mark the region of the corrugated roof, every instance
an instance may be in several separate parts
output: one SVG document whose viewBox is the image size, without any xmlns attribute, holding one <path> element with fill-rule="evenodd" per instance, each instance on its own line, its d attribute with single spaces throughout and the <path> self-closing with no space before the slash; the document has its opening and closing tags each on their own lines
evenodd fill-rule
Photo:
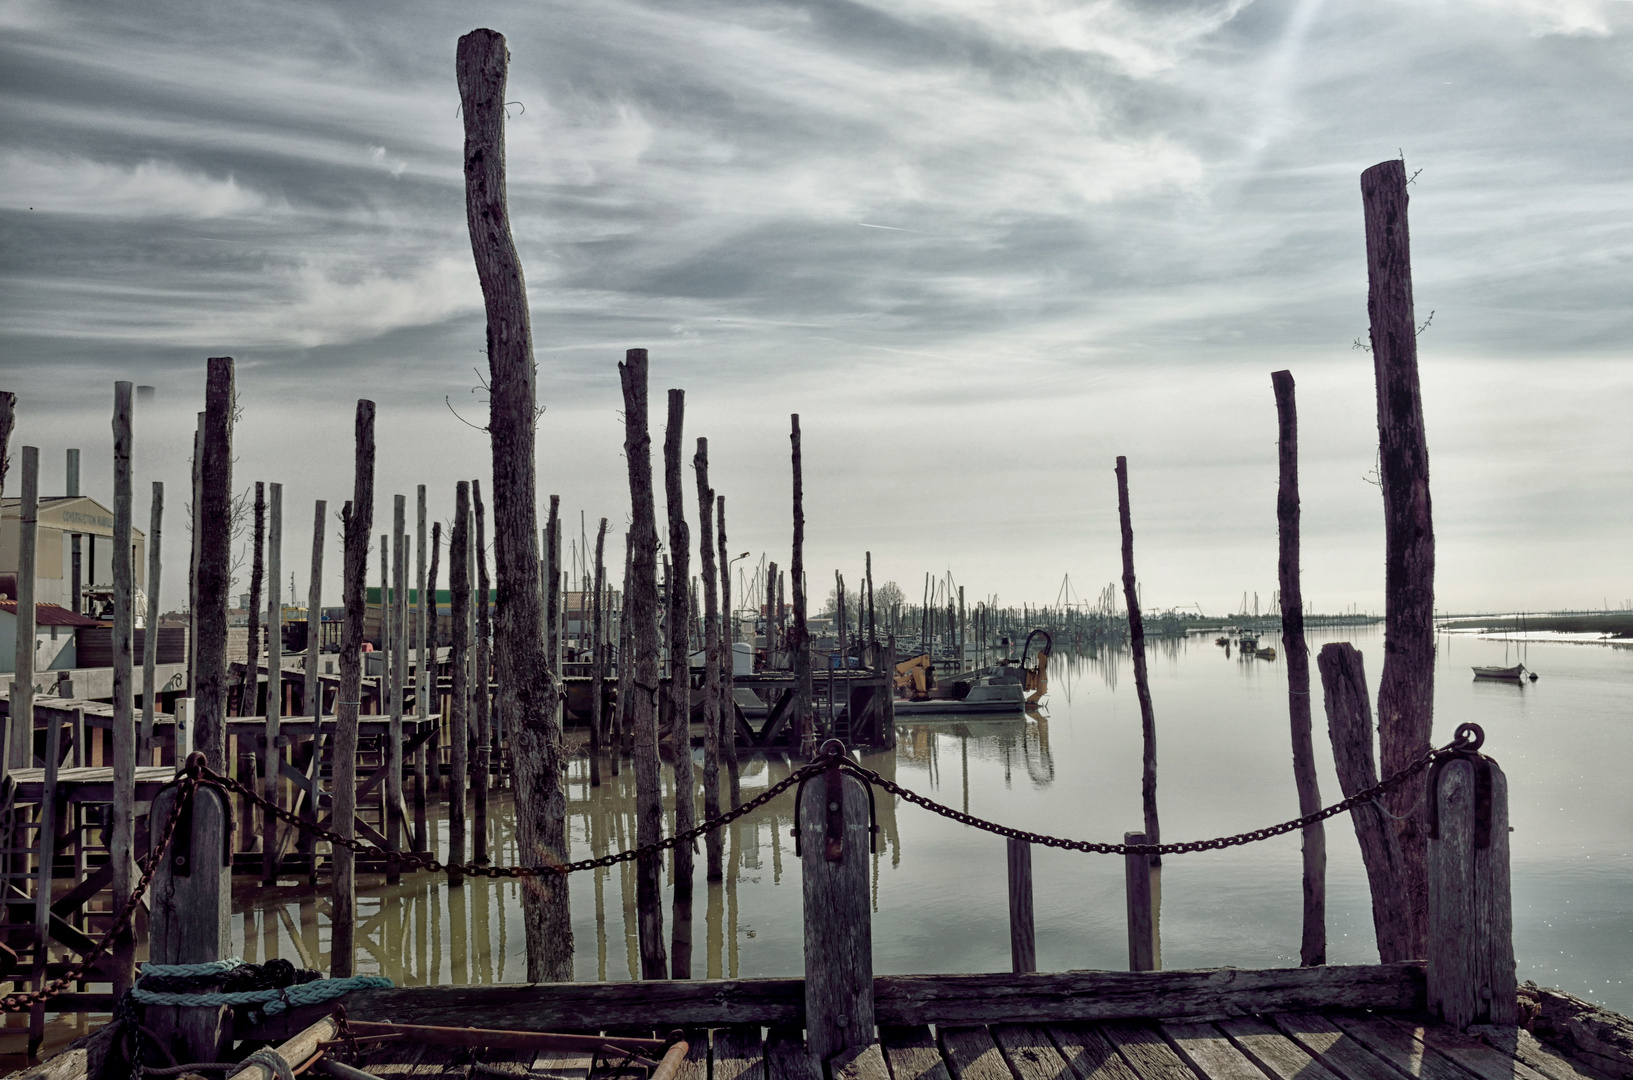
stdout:
<svg viewBox="0 0 1633 1080">
<path fill-rule="evenodd" d="M 78 614 L 54 604 L 41 603 L 36 605 L 36 626 L 92 627 L 106 625 L 103 621 Z M 0 600 L 0 610 L 16 615 L 18 607 L 17 601 L 12 599 Z"/>
</svg>

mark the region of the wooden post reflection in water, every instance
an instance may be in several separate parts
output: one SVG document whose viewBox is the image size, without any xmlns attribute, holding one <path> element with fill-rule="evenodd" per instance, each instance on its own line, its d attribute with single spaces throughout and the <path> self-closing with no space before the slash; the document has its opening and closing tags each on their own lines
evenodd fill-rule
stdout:
<svg viewBox="0 0 1633 1080">
<path fill-rule="evenodd" d="M 465 893 L 463 889 L 451 889 L 447 892 L 450 915 L 450 931 L 449 946 L 452 963 L 451 982 L 456 985 L 462 985 L 469 982 L 470 967 L 467 960 L 468 950 Z"/>
<path fill-rule="evenodd" d="M 742 857 L 742 824 L 734 822 L 730 827 L 731 856 L 729 860 L 725 887 L 726 899 L 726 917 L 728 946 L 727 977 L 737 979 L 739 970 L 738 955 L 738 945 L 739 929 L 737 913 L 737 889 Z M 757 839 L 758 829 L 755 825 L 754 834 Z"/>
</svg>

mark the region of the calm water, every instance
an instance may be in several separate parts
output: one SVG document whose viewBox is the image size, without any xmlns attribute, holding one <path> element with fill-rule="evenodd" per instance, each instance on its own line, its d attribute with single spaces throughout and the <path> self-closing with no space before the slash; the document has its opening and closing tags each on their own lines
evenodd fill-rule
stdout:
<svg viewBox="0 0 1633 1080">
<path fill-rule="evenodd" d="M 1510 780 L 1515 934 L 1520 978 L 1566 989 L 1633 1015 L 1633 817 L 1625 774 L 1633 764 L 1633 649 L 1584 644 L 1507 642 L 1461 635 L 1440 637 L 1435 742 L 1443 744 L 1460 721 L 1478 721 Z M 867 765 L 947 804 L 1028 829 L 1076 838 L 1115 840 L 1139 826 L 1140 726 L 1128 653 L 1111 651 L 1094 658 L 1055 659 L 1046 709 L 1025 719 L 904 723 L 897 752 L 867 757 Z M 1228 657 L 1209 637 L 1154 644 L 1149 661 L 1159 740 L 1159 806 L 1165 838 L 1180 841 L 1234 833 L 1295 817 L 1283 663 Z M 1003 840 L 880 797 L 881 845 L 873 864 L 875 970 L 881 973 L 1004 971 L 1010 967 Z M 520 981 L 526 977 L 517 883 L 474 880 L 455 890 L 431 875 L 407 875 L 397 888 L 365 875 L 359 900 L 359 972 L 385 974 L 404 984 Z M 1300 927 L 1300 845 L 1295 834 L 1229 851 L 1168 857 L 1164 866 L 1162 932 L 1165 967 L 1295 965 Z M 789 829 L 792 795 L 731 828 L 726 882 L 705 888 L 700 847 L 694 917 L 694 975 L 707 977 L 796 975 L 802 968 L 801 890 Z M 1121 859 L 1034 850 L 1037 951 L 1040 970 L 1127 966 Z M 328 901 L 296 883 L 268 891 L 243 877 L 235 889 L 234 950 L 251 962 L 281 956 L 308 967 L 328 967 Z M 627 865 L 571 878 L 577 978 L 623 980 L 637 970 L 632 872 Z M 1352 828 L 1342 817 L 1328 822 L 1328 942 L 1332 963 L 1376 963 L 1368 891 Z M 631 773 L 591 790 L 582 758 L 571 767 L 572 858 L 628 848 Z M 1543 677 L 1523 686 L 1473 682 L 1469 666 L 1523 661 Z M 1311 641 L 1351 640 L 1363 651 L 1375 692 L 1382 652 L 1378 628 L 1348 628 Z M 788 762 L 760 758 L 746 765 L 745 798 L 789 773 Z M 1318 704 L 1316 742 L 1324 803 L 1340 798 Z M 503 798 L 491 828 L 496 862 L 517 861 Z M 53 1023 L 50 1045 L 70 1039 L 81 1021 L 65 1017 Z M 22 1039 L 8 1024 L 5 1051 Z"/>
<path fill-rule="evenodd" d="M 1633 1014 L 1633 818 L 1623 774 L 1633 763 L 1633 649 L 1578 644 L 1518 644 L 1459 635 L 1440 637 L 1435 742 L 1445 742 L 1458 722 L 1477 721 L 1510 778 L 1515 931 L 1520 974 Z M 1070 837 L 1112 840 L 1139 826 L 1140 735 L 1129 655 L 1114 652 L 1054 663 L 1047 709 L 1024 720 L 914 722 L 901 725 L 898 751 L 866 758 L 868 765 L 938 800 L 1005 823 Z M 1233 833 L 1297 816 L 1287 735 L 1285 669 L 1281 663 L 1228 657 L 1207 637 L 1154 645 L 1150 666 L 1159 737 L 1159 805 L 1165 837 L 1177 841 Z M 874 858 L 874 955 L 879 973 L 1000 971 L 1009 969 L 1004 845 L 1001 840 L 881 797 L 882 850 Z M 1165 967 L 1296 965 L 1300 919 L 1300 848 L 1295 835 L 1227 851 L 1165 859 L 1162 928 Z M 459 890 L 421 874 L 390 890 L 365 878 L 359 967 L 409 984 L 521 980 L 525 972 L 517 882 L 469 881 Z M 792 798 L 786 797 L 730 831 L 727 882 L 705 889 L 700 848 L 694 918 L 694 975 L 710 977 L 796 975 L 802 966 L 801 892 L 789 829 Z M 1127 964 L 1121 859 L 1037 849 L 1034 854 L 1039 969 L 1120 968 Z M 632 874 L 626 866 L 574 876 L 571 883 L 578 979 L 629 979 L 636 968 Z M 234 945 L 247 960 L 283 956 L 312 966 L 327 966 L 326 903 L 298 886 L 261 894 L 246 880 L 239 890 Z M 1367 887 L 1352 829 L 1344 817 L 1328 822 L 1328 940 L 1333 963 L 1376 962 Z M 629 847 L 630 772 L 593 790 L 581 759 L 571 769 L 573 858 Z M 1543 677 L 1525 686 L 1474 683 L 1469 666 L 1524 660 Z M 1312 641 L 1351 640 L 1362 650 L 1375 688 L 1381 662 L 1381 631 L 1348 627 Z M 746 767 L 745 798 L 789 773 L 788 762 L 761 758 Z M 1316 722 L 1323 802 L 1339 798 L 1318 704 Z M 493 826 L 499 860 L 515 858 L 507 821 Z"/>
</svg>

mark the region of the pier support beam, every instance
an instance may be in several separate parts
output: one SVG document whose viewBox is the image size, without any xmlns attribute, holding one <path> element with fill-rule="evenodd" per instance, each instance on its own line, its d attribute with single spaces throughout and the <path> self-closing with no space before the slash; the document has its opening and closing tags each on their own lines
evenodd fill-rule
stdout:
<svg viewBox="0 0 1633 1080">
<path fill-rule="evenodd" d="M 821 780 L 812 779 L 803 791 L 796 809 L 800 831 L 804 904 L 805 1016 L 808 1050 L 821 1062 L 849 1047 L 867 1045 L 874 1040 L 875 1016 L 871 951 L 871 916 L 869 900 L 869 795 L 863 782 L 832 767 Z"/>
<path fill-rule="evenodd" d="M 152 963 L 168 965 L 206 963 L 230 956 L 231 873 L 227 800 L 218 790 L 200 787 L 178 825 L 171 848 L 156 870 L 151 887 L 150 955 Z M 221 1060 L 232 1044 L 232 1010 L 224 1006 L 194 1007 L 147 1006 L 146 1023 L 178 1061 L 213 1062 Z M 171 818 L 179 788 L 170 786 L 154 798 L 150 819 L 159 830 Z"/>
</svg>

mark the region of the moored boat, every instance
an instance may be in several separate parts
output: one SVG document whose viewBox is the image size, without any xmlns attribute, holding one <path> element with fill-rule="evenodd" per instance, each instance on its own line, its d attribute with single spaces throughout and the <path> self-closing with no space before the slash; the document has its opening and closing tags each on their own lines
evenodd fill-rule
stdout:
<svg viewBox="0 0 1633 1080">
<path fill-rule="evenodd" d="M 1538 677 L 1535 673 L 1528 670 L 1523 664 L 1510 667 L 1480 666 L 1473 666 L 1474 679 L 1520 683 L 1529 675 L 1530 681 L 1536 681 Z"/>
</svg>

